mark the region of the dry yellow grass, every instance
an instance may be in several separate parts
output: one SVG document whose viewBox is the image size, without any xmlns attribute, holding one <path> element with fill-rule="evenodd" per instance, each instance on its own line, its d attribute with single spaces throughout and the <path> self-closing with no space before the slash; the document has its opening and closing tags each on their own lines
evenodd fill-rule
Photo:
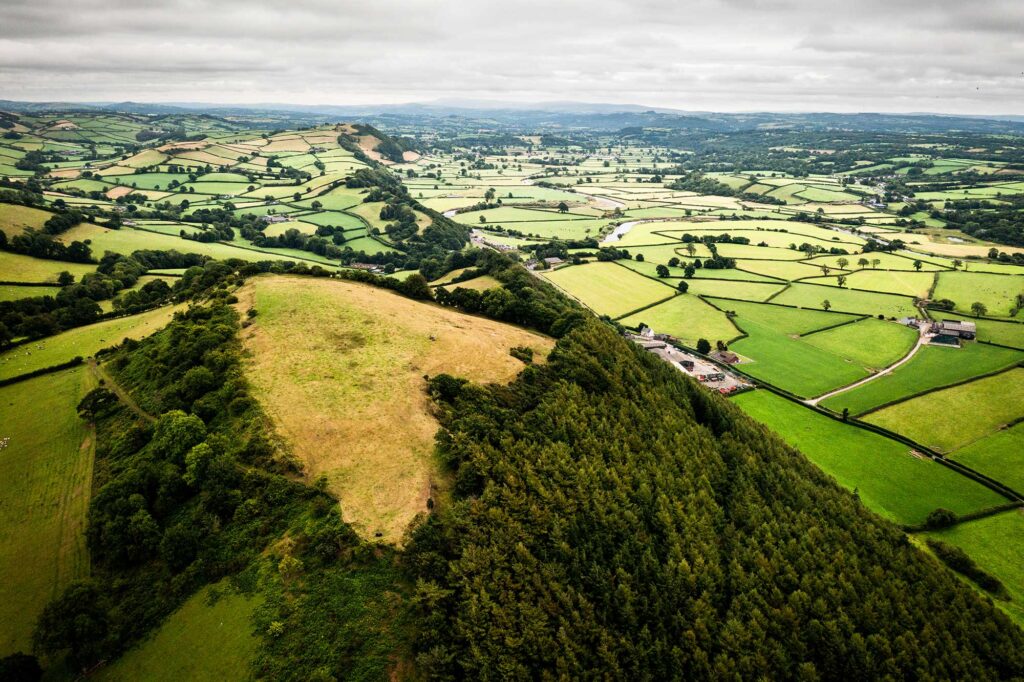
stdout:
<svg viewBox="0 0 1024 682">
<path fill-rule="evenodd" d="M 431 414 L 423 376 L 447 373 L 481 382 L 509 382 L 524 366 L 508 354 L 510 346 L 532 346 L 540 358 L 554 345 L 552 339 L 515 327 L 402 297 L 392 292 L 350 282 L 269 275 L 254 279 L 239 291 L 241 311 L 253 307 L 259 312 L 242 336 L 248 353 L 247 376 L 280 435 L 286 439 L 303 464 L 310 481 L 326 474 L 330 490 L 340 498 L 343 516 L 365 536 L 398 543 L 412 518 L 425 508 L 437 472 L 433 456 L 433 437 L 439 425 Z"/>
</svg>

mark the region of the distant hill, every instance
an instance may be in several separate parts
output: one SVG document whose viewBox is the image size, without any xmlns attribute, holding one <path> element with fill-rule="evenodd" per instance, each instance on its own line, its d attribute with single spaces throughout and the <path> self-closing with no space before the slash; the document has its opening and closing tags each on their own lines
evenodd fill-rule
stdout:
<svg viewBox="0 0 1024 682">
<path fill-rule="evenodd" d="M 764 129 L 807 130 L 811 131 L 834 130 L 868 132 L 940 133 L 956 131 L 989 134 L 1024 134 L 1024 116 L 1004 115 L 980 116 L 959 116 L 930 113 L 798 113 L 752 112 L 747 113 L 701 112 L 604 103 L 548 102 L 517 104 L 483 100 L 439 100 L 434 102 L 378 105 L 301 105 L 274 103 L 243 105 L 227 105 L 208 103 L 72 102 L 27 102 L 0 100 L 0 110 L 30 113 L 53 111 L 96 111 L 154 115 L 181 113 L 204 113 L 217 116 L 250 118 L 270 116 L 296 123 L 324 123 L 359 118 L 376 123 L 387 121 L 397 124 L 426 123 L 452 117 L 485 127 L 527 130 L 552 129 L 587 129 L 612 131 L 632 127 L 645 127 L 716 132 L 733 132 Z"/>
</svg>

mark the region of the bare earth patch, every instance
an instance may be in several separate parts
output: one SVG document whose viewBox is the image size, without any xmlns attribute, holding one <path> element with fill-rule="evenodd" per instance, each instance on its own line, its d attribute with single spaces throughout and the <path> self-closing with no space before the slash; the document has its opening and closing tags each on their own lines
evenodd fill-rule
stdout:
<svg viewBox="0 0 1024 682">
<path fill-rule="evenodd" d="M 241 336 L 248 352 L 247 376 L 278 432 L 288 441 L 310 481 L 326 474 L 330 490 L 340 498 L 344 518 L 366 536 L 398 543 L 414 515 L 424 512 L 436 471 L 432 441 L 438 425 L 431 413 L 423 376 L 447 373 L 480 382 L 509 382 L 524 366 L 508 354 L 510 346 L 526 345 L 543 357 L 554 343 L 551 339 L 516 327 L 405 298 L 389 291 L 338 280 L 270 276 L 255 278 L 239 291 L 241 313 L 254 306 L 258 314 Z"/>
</svg>

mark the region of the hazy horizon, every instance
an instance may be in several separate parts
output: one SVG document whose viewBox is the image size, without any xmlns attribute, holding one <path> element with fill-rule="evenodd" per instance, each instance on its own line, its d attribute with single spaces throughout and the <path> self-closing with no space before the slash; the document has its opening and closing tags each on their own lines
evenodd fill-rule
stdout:
<svg viewBox="0 0 1024 682">
<path fill-rule="evenodd" d="M 946 0 L 891 3 L 880 0 L 807 2 L 796 0 L 699 0 L 686 6 L 664 0 L 541 3 L 534 0 L 509 4 L 491 0 L 440 4 L 423 0 L 383 0 L 370 4 L 301 0 L 287 4 L 179 0 L 152 6 L 120 0 L 7 0 L 0 32 L 0 98 L 25 101 L 116 102 L 365 106 L 428 102 L 438 99 L 501 100 L 514 104 L 541 102 L 603 103 L 696 111 L 744 112 L 929 113 L 1003 116 L 1024 113 L 1024 3 L 990 0 L 967 4 Z"/>
</svg>

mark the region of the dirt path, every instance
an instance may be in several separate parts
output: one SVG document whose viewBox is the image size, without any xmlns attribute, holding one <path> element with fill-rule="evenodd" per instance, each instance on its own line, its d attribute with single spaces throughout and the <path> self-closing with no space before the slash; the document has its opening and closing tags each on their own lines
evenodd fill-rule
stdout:
<svg viewBox="0 0 1024 682">
<path fill-rule="evenodd" d="M 155 417 L 142 409 L 132 397 L 98 364 L 94 358 L 89 358 L 88 363 L 89 369 L 99 381 L 103 382 L 104 386 L 116 394 L 121 401 L 141 418 L 150 422 L 155 422 Z"/>
<path fill-rule="evenodd" d="M 896 362 L 880 371 L 856 382 L 811 399 L 802 401 L 807 405 L 815 406 L 820 402 L 824 400 L 853 389 L 875 380 L 890 373 L 900 366 L 911 360 L 925 343 L 926 336 L 924 326 L 919 331 L 919 336 L 914 346 L 906 355 Z"/>
</svg>

